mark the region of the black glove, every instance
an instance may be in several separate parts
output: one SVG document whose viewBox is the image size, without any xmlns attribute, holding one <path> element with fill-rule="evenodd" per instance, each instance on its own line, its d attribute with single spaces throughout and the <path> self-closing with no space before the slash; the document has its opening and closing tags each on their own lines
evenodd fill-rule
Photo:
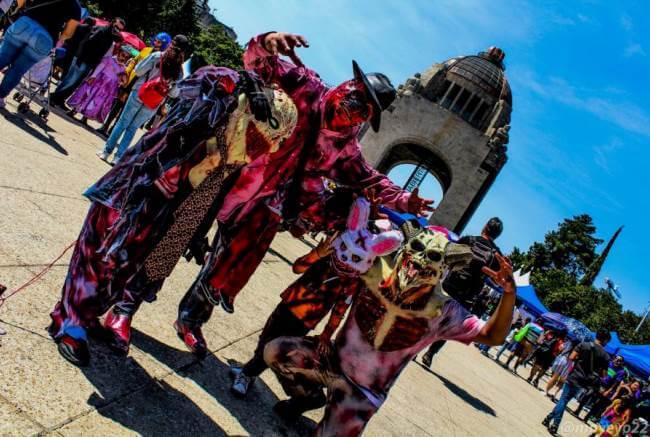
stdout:
<svg viewBox="0 0 650 437">
<path fill-rule="evenodd" d="M 257 120 L 263 122 L 268 122 L 272 127 L 277 129 L 278 123 L 276 119 L 272 117 L 271 106 L 263 89 L 263 85 L 261 81 L 255 77 L 249 72 L 244 70 L 240 72 L 242 80 L 241 85 L 243 90 L 249 101 L 251 111 Z"/>
</svg>

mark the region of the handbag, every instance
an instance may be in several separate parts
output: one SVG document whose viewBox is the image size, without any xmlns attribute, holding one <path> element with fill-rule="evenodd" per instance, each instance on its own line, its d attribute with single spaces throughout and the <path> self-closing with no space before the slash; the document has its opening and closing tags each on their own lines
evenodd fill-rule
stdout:
<svg viewBox="0 0 650 437">
<path fill-rule="evenodd" d="M 169 84 L 162 76 L 162 60 L 161 58 L 160 71 L 160 75 L 153 79 L 144 82 L 140 87 L 138 91 L 138 96 L 144 105 L 150 109 L 156 109 L 163 101 L 167 96 L 170 90 Z"/>
</svg>

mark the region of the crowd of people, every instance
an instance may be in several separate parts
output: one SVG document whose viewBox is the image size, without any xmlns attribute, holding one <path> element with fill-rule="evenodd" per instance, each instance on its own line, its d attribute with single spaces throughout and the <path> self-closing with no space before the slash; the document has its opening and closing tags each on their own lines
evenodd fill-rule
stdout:
<svg viewBox="0 0 650 437">
<path fill-rule="evenodd" d="M 593 436 L 619 436 L 636 435 L 646 428 L 650 412 L 650 382 L 634 376 L 626 367 L 622 356 L 611 357 L 603 348 L 611 338 L 608 332 L 598 332 L 594 341 L 571 340 L 566 333 L 551 326 L 545 327 L 542 319 L 519 319 L 514 321 L 510 332 L 493 359 L 516 374 L 519 366 L 532 365 L 526 380 L 537 388 L 542 377 L 548 373 L 549 377 L 544 387 L 540 389 L 557 405 L 542 422 L 552 434 L 557 432 L 567 405 L 572 399 L 576 399 L 577 405 L 571 412 L 579 419 L 583 410 L 588 410 L 582 418 L 585 423 L 591 421 L 597 424 Z M 511 352 L 506 361 L 502 363 L 500 358 L 505 351 Z M 514 360 L 514 367 L 510 369 L 510 363 Z"/>
<path fill-rule="evenodd" d="M 7 68 L 0 86 L 0 108 L 4 108 L 6 98 L 28 72 L 31 78 L 42 78 L 44 88 L 49 86 L 49 71 L 60 80 L 50 97 L 49 106 L 58 108 L 71 117 L 80 114 L 82 123 L 93 120 L 102 124 L 96 131 L 107 138 L 105 146 L 97 155 L 113 166 L 130 146 L 139 129 L 149 122 L 157 122 L 156 115 L 161 116 L 173 103 L 178 94 L 176 83 L 204 64 L 198 55 L 190 59 L 192 54 L 188 38 L 183 35 L 171 36 L 164 31 L 152 37 L 150 46 L 136 48 L 123 38 L 128 25 L 122 18 L 116 17 L 109 22 L 89 17 L 81 18 L 82 10 L 76 0 L 58 0 L 54 2 L 38 2 L 27 4 L 7 25 L 0 48 L 0 70 Z M 0 4 L 0 14 L 9 9 L 10 1 L 4 6 Z M 46 74 L 30 74 L 45 70 Z M 56 53 L 53 60 L 49 54 Z"/>
<path fill-rule="evenodd" d="M 595 342 L 570 343 L 564 333 L 546 329 L 540 321 L 524 320 L 515 307 L 516 291 L 511 265 L 495 243 L 504 226 L 496 216 L 487 222 L 480 236 L 458 237 L 445 228 L 427 225 L 421 217 L 432 210 L 432 201 L 401 189 L 365 162 L 356 139 L 364 123 L 379 132 L 382 112 L 395 100 L 396 91 L 383 73 L 366 74 L 353 60 L 352 79 L 332 88 L 300 61 L 295 48 L 310 46 L 303 36 L 273 31 L 253 38 L 247 46 L 242 72 L 196 62 L 185 69 L 193 51 L 185 35 L 156 34 L 150 47 L 139 50 L 122 40 L 128 23 L 117 17 L 105 25 L 88 18 L 80 24 L 81 12 L 76 0 L 62 0 L 29 7 L 6 29 L 0 48 L 0 69 L 6 69 L 0 88 L 0 105 L 28 70 L 45 59 L 56 46 L 64 49 L 53 65 L 61 79 L 50 100 L 53 106 L 102 124 L 98 131 L 108 138 L 98 156 L 114 166 L 84 194 L 92 202 L 74 249 L 60 299 L 53 310 L 48 331 L 62 357 L 78 367 L 91 363 L 89 341 L 102 341 L 122 357 L 129 353 L 132 321 L 142 303 L 153 301 L 183 254 L 194 259 L 203 267 L 181 301 L 174 327 L 181 341 L 201 360 L 209 351 L 201 329 L 217 307 L 233 314 L 236 298 L 265 256 L 277 232 L 288 231 L 295 237 L 318 232 L 327 235 L 316 247 L 293 264 L 298 279 L 281 293 L 281 302 L 269 316 L 250 361 L 230 367 L 233 395 L 246 397 L 259 374 L 270 368 L 277 376 L 289 398 L 274 405 L 275 413 L 292 422 L 306 411 L 325 406 L 325 414 L 318 427 L 319 435 L 359 435 L 382 404 L 405 366 L 428 346 L 421 360 L 427 367 L 446 341 L 475 342 L 486 356 L 492 346 L 500 346 L 495 359 L 510 350 L 505 367 L 533 364 L 527 380 L 537 387 L 550 368 L 546 392 L 563 389 L 559 401 L 544 422 L 551 432 L 556 432 L 569 399 L 579 397 L 577 413 L 589 405 L 588 417 L 598 419 L 600 435 L 618 435 L 623 426 L 648 413 L 648 388 L 629 376 L 619 356 L 610 362 L 603 348 L 608 336 L 599 333 Z M 150 130 L 131 148 L 136 132 L 150 121 Z M 309 335 L 329 313 L 327 324 L 319 335 Z M 205 236 L 214 222 L 219 225 L 212 243 Z"/>
</svg>

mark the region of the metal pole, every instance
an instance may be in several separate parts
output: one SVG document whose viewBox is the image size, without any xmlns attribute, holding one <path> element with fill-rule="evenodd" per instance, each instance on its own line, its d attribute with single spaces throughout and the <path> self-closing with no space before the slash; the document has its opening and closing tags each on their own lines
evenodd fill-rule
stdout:
<svg viewBox="0 0 650 437">
<path fill-rule="evenodd" d="M 646 311 L 643 317 L 636 328 L 634 332 L 637 334 L 644 322 L 648 316 L 650 312 L 650 305 L 646 310 Z"/>
</svg>

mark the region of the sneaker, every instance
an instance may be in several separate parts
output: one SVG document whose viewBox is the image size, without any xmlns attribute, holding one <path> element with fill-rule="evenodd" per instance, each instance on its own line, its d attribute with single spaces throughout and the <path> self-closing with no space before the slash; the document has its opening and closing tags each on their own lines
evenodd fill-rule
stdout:
<svg viewBox="0 0 650 437">
<path fill-rule="evenodd" d="M 193 327 L 184 324 L 178 320 L 174 324 L 177 335 L 191 352 L 200 360 L 204 359 L 206 357 L 208 350 L 206 341 L 199 326 Z"/>
<path fill-rule="evenodd" d="M 550 426 L 551 416 L 549 415 L 543 419 L 542 424 L 543 425 L 548 428 Z"/>
<path fill-rule="evenodd" d="M 432 356 L 428 354 L 424 354 L 422 358 L 422 363 L 428 368 L 430 368 L 432 363 Z"/>
<path fill-rule="evenodd" d="M 96 153 L 96 155 L 103 161 L 108 162 L 109 154 L 103 150 L 101 150 Z"/>
<path fill-rule="evenodd" d="M 131 324 L 132 316 L 125 314 L 120 314 L 112 310 L 108 314 L 104 322 L 104 328 L 106 329 L 108 336 L 108 346 L 117 354 L 123 356 L 128 355 L 130 345 L 131 329 Z"/>
<path fill-rule="evenodd" d="M 241 370 L 235 377 L 233 382 L 231 386 L 231 393 L 237 397 L 242 398 L 246 397 L 247 393 L 257 377 L 252 377 L 246 376 Z"/>
<path fill-rule="evenodd" d="M 231 363 L 229 370 L 229 374 L 230 378 L 235 379 L 238 375 L 242 373 L 243 369 L 243 365 L 239 363 L 233 363 L 232 365 Z"/>
<path fill-rule="evenodd" d="M 109 165 L 114 166 L 119 162 L 119 159 L 117 157 L 113 156 L 106 160 L 106 161 Z"/>
<path fill-rule="evenodd" d="M 552 425 L 551 424 L 548 428 L 549 433 L 553 435 L 557 435 L 558 427 L 557 423 Z"/>
</svg>

